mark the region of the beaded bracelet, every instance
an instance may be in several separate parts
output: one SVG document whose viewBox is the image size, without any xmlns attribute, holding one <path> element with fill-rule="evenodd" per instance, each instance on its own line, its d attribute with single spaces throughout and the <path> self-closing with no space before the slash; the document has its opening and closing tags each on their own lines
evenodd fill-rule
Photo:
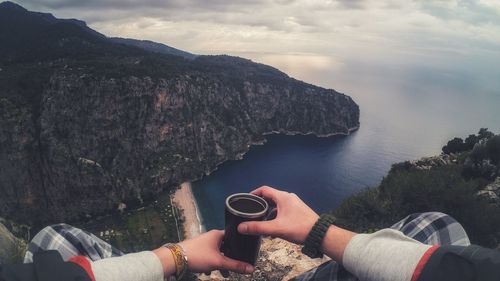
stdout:
<svg viewBox="0 0 500 281">
<path fill-rule="evenodd" d="M 185 250 L 184 250 L 180 244 L 166 243 L 168 244 L 163 245 L 163 247 L 165 247 L 170 250 L 173 256 L 176 270 L 175 275 L 176 280 L 180 280 L 185 274 L 187 271 L 188 265 L 188 261 Z"/>
</svg>

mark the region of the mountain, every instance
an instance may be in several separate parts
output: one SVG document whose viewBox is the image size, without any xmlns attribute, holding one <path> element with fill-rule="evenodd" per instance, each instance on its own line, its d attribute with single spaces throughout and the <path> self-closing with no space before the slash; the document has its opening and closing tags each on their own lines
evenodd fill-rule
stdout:
<svg viewBox="0 0 500 281">
<path fill-rule="evenodd" d="M 2 2 L 0 6 L 0 149 L 0 217 L 34 225 L 87 218 L 113 211 L 122 201 L 131 207 L 153 200 L 159 192 L 175 188 L 183 181 L 196 179 L 212 171 L 222 162 L 241 157 L 252 143 L 262 142 L 266 133 L 274 132 L 324 135 L 347 134 L 359 127 L 359 106 L 349 97 L 330 89 L 321 88 L 293 79 L 275 68 L 240 58 L 228 56 L 196 56 L 191 58 L 147 50 L 119 43 L 91 29 L 80 20 L 59 20 L 49 14 L 31 12 L 11 2 Z"/>
<path fill-rule="evenodd" d="M 69 55 L 78 55 L 81 49 L 78 45 L 84 41 L 92 44 L 87 47 L 88 51 L 94 46 L 104 43 L 106 38 L 105 36 L 87 27 L 83 21 L 72 19 L 57 19 L 52 15 L 47 13 L 31 12 L 18 5 L 11 2 L 1 2 L 0 7 L 0 51 L 2 55 L 1 61 L 27 61 L 36 59 L 53 58 L 66 54 Z M 62 41 L 63 37 L 66 41 Z"/>
<path fill-rule="evenodd" d="M 149 51 L 163 54 L 180 56 L 189 59 L 193 59 L 197 56 L 195 55 L 163 44 L 147 40 L 139 40 L 126 38 L 113 37 L 109 39 L 114 42 L 126 45 L 133 46 Z"/>
<path fill-rule="evenodd" d="M 82 53 L 82 48 L 81 44 L 85 44 L 85 51 L 92 51 L 102 55 L 108 52 L 113 52 L 117 54 L 118 50 L 108 50 L 119 47 L 119 44 L 123 45 L 132 46 L 148 51 L 170 55 L 180 56 L 188 59 L 192 59 L 196 56 L 187 52 L 176 49 L 167 45 L 146 40 L 139 40 L 123 38 L 108 38 L 104 35 L 88 27 L 84 21 L 73 19 L 59 19 L 48 13 L 32 12 L 14 3 L 8 1 L 0 3 L 0 34 L 6 34 L 10 33 L 9 36 L 1 37 L 2 43 L 0 50 L 5 54 L 5 58 L 24 60 L 35 59 L 41 59 L 45 56 L 51 58 L 59 56 L 69 52 L 71 56 L 77 56 Z M 13 34 L 13 30 L 20 33 Z M 9 52 L 15 50 L 15 53 Z"/>
</svg>

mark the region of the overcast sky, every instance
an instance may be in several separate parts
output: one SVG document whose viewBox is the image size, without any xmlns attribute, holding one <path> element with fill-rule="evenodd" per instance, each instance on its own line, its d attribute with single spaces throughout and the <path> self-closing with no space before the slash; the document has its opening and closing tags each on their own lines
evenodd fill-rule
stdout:
<svg viewBox="0 0 500 281">
<path fill-rule="evenodd" d="M 456 82 L 464 77 L 479 83 L 484 80 L 497 81 L 500 74 L 500 0 L 461 1 L 449 0 L 423 1 L 386 0 L 172 0 L 14 0 L 30 10 L 49 12 L 60 18 L 77 18 L 86 21 L 89 26 L 106 35 L 152 40 L 197 54 L 227 54 L 236 55 L 273 65 L 297 78 L 329 87 L 340 86 L 346 88 L 355 81 L 354 76 L 379 73 L 391 73 L 436 71 Z"/>
</svg>

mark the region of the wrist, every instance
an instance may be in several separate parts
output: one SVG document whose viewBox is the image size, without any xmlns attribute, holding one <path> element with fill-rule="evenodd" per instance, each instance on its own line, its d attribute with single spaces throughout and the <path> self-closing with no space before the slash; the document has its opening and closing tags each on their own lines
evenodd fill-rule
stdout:
<svg viewBox="0 0 500 281">
<path fill-rule="evenodd" d="M 182 250 L 183 253 L 187 261 L 188 260 L 189 260 L 188 252 L 190 252 L 190 250 L 188 250 L 188 248 L 186 244 L 186 242 L 185 244 L 183 240 L 182 242 L 177 243 L 177 245 L 179 245 Z M 186 270 L 188 271 L 190 270 L 189 265 L 190 264 L 186 262 L 185 267 L 186 265 Z"/>
<path fill-rule="evenodd" d="M 343 256 L 345 249 L 350 241 L 356 234 L 356 233 L 343 229 L 332 224 L 328 229 L 324 238 L 321 244 L 321 251 L 326 255 L 339 263 L 342 263 Z"/>
<path fill-rule="evenodd" d="M 320 217 L 318 214 L 314 213 L 314 215 L 312 215 L 306 220 L 307 222 L 304 228 L 303 229 L 304 232 L 301 235 L 301 239 L 297 242 L 300 244 L 304 245 L 305 242 L 308 236 L 316 223 L 319 219 Z"/>
<path fill-rule="evenodd" d="M 158 258 L 163 268 L 164 276 L 167 277 L 172 276 L 176 271 L 175 262 L 172 254 L 170 250 L 164 247 L 159 248 L 152 251 Z"/>
<path fill-rule="evenodd" d="M 181 280 L 184 275 L 187 271 L 188 267 L 188 261 L 184 247 L 180 244 L 167 243 L 161 247 L 167 249 L 170 251 L 174 262 L 175 271 L 173 275 L 175 276 L 176 280 Z"/>
</svg>

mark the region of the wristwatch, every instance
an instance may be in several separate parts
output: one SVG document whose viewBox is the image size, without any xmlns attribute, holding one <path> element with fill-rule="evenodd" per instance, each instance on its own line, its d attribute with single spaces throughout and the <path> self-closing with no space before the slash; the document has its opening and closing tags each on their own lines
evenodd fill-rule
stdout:
<svg viewBox="0 0 500 281">
<path fill-rule="evenodd" d="M 188 265 L 188 260 L 184 248 L 179 244 L 168 243 L 162 246 L 165 247 L 170 250 L 172 254 L 174 259 L 176 272 L 174 273 L 175 280 L 180 280 L 184 276 L 187 271 Z"/>
<path fill-rule="evenodd" d="M 309 233 L 305 240 L 304 245 L 301 252 L 311 258 L 319 258 L 323 257 L 323 253 L 321 250 L 321 245 L 325 235 L 330 225 L 334 223 L 336 219 L 333 215 L 329 214 L 322 214 L 316 222 Z"/>
</svg>

